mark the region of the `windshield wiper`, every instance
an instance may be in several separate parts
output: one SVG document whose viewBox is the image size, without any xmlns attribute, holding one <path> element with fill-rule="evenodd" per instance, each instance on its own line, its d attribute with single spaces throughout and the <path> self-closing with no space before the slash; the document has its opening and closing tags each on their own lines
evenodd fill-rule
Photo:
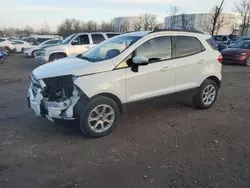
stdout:
<svg viewBox="0 0 250 188">
<path fill-rule="evenodd" d="M 92 62 L 95 62 L 95 59 L 84 56 L 82 56 L 78 58 L 85 60 Z"/>
</svg>

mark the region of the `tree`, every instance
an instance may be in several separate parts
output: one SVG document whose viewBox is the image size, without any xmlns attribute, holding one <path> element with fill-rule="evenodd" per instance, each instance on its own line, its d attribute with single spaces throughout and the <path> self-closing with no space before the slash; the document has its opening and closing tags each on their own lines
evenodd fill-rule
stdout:
<svg viewBox="0 0 250 188">
<path fill-rule="evenodd" d="M 108 22 L 102 21 L 101 25 L 100 23 L 100 29 L 99 27 L 100 30 L 105 32 L 106 30 L 106 32 L 109 31 L 114 31 L 114 25 L 113 21 Z"/>
<path fill-rule="evenodd" d="M 192 28 L 194 27 L 194 23 L 195 17 L 193 14 L 188 14 L 182 13 L 181 15 L 181 19 L 182 29 L 187 29 Z"/>
<path fill-rule="evenodd" d="M 143 20 L 142 15 L 138 15 L 140 16 L 136 18 L 135 19 L 133 26 L 133 30 L 136 31 L 141 31 L 141 30 L 143 26 Z"/>
<path fill-rule="evenodd" d="M 43 35 L 50 34 L 51 33 L 50 30 L 50 26 L 45 22 L 40 29 L 40 30 L 37 31 L 37 33 Z"/>
<path fill-rule="evenodd" d="M 93 31 L 97 31 L 98 29 L 98 25 L 95 21 L 91 20 L 86 23 L 86 28 L 88 32 Z"/>
<path fill-rule="evenodd" d="M 250 0 L 240 0 L 239 2 L 235 4 L 236 13 L 237 11 L 240 15 L 241 19 L 240 29 L 241 27 L 241 35 L 247 35 L 250 23 Z"/>
<path fill-rule="evenodd" d="M 121 23 L 119 27 L 119 32 L 124 33 L 128 32 L 129 28 L 129 22 L 128 21 L 124 21 L 124 23 Z"/>
<path fill-rule="evenodd" d="M 142 22 L 142 27 L 144 30 L 145 31 L 151 30 L 155 27 L 157 22 L 156 17 L 155 15 L 146 13 L 139 16 L 140 18 L 141 16 Z"/>
<path fill-rule="evenodd" d="M 214 35 L 214 33 L 219 31 L 220 29 L 224 24 L 224 16 L 222 15 L 221 14 L 223 10 L 224 0 L 222 0 L 220 4 L 219 5 L 215 5 L 213 9 L 211 23 L 211 35 Z"/>
<path fill-rule="evenodd" d="M 177 14 L 178 16 L 179 12 L 179 8 L 176 6 L 171 6 L 167 12 L 167 13 L 170 18 L 169 28 L 172 29 L 176 27 L 177 27 L 177 23 L 179 22 Z"/>
</svg>

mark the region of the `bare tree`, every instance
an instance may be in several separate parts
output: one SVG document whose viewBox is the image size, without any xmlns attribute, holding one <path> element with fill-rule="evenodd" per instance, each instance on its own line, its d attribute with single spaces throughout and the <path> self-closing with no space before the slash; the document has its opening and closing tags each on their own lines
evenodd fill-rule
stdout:
<svg viewBox="0 0 250 188">
<path fill-rule="evenodd" d="M 141 31 L 143 26 L 143 19 L 142 15 L 139 15 L 139 17 L 135 18 L 133 26 L 134 31 Z"/>
<path fill-rule="evenodd" d="M 213 34 L 217 31 L 218 32 L 223 25 L 224 18 L 225 17 L 221 16 L 221 14 L 223 10 L 224 0 L 222 0 L 220 4 L 214 6 L 212 14 L 211 23 L 212 27 L 211 28 L 211 35 L 215 35 Z"/>
<path fill-rule="evenodd" d="M 50 34 L 51 33 L 50 30 L 50 26 L 45 22 L 42 26 L 37 32 L 38 34 L 47 35 L 45 34 Z"/>
<path fill-rule="evenodd" d="M 124 21 L 124 22 L 120 24 L 119 31 L 119 32 L 124 33 L 128 32 L 129 28 L 129 22 L 128 21 Z"/>
<path fill-rule="evenodd" d="M 169 28 L 172 29 L 176 27 L 177 27 L 177 23 L 179 22 L 177 14 L 178 16 L 179 12 L 179 8 L 176 6 L 171 6 L 167 12 L 167 13 L 170 18 Z"/>
<path fill-rule="evenodd" d="M 100 25 L 100 28 L 98 28 L 102 31 L 114 31 L 114 23 L 112 21 L 108 22 L 103 21 Z"/>
<path fill-rule="evenodd" d="M 151 30 L 153 30 L 155 27 L 157 23 L 156 15 L 152 14 L 144 13 L 146 14 L 142 14 L 137 17 L 133 25 L 133 27 L 134 31 L 138 31 L 142 30 L 142 29 L 146 31 Z"/>
<path fill-rule="evenodd" d="M 181 15 L 181 19 L 182 29 L 187 29 L 192 28 L 194 27 L 194 23 L 195 17 L 193 14 L 188 14 L 182 13 Z"/>
<path fill-rule="evenodd" d="M 241 35 L 247 35 L 250 23 L 250 0 L 240 0 L 239 2 L 235 4 L 236 13 L 237 11 L 240 15 L 241 19 L 240 29 L 241 27 Z"/>
</svg>

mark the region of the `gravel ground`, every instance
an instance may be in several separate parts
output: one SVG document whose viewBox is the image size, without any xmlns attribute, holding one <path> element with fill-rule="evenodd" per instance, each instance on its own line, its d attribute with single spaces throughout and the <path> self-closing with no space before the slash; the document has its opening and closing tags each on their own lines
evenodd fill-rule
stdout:
<svg viewBox="0 0 250 188">
<path fill-rule="evenodd" d="M 230 66 L 223 67 L 223 82 L 218 99 L 215 106 L 208 110 L 201 111 L 193 109 L 190 100 L 174 101 L 159 101 L 146 106 L 142 104 L 133 109 L 127 114 L 122 116 L 119 127 L 109 136 L 99 139 L 87 139 L 82 136 L 73 125 L 63 126 L 55 125 L 44 119 L 34 117 L 32 110 L 27 108 L 26 94 L 29 83 L 28 75 L 36 66 L 33 59 L 25 58 L 20 55 L 11 55 L 6 63 L 0 65 L 0 188 L 60 188 L 83 187 L 92 188 L 96 187 L 107 188 L 194 188 L 198 187 L 215 188 L 250 188 L 250 182 L 250 92 L 250 67 Z"/>
</svg>

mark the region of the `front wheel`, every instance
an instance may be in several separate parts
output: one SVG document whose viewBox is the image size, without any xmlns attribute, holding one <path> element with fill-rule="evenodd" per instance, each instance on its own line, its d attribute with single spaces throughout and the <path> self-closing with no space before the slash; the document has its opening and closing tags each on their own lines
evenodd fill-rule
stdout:
<svg viewBox="0 0 250 188">
<path fill-rule="evenodd" d="M 248 57 L 247 57 L 245 61 L 246 63 L 245 64 L 246 66 L 250 66 L 250 56 Z"/>
<path fill-rule="evenodd" d="M 31 56 L 35 58 L 37 54 L 37 51 L 35 49 L 31 54 Z"/>
<path fill-rule="evenodd" d="M 88 136 L 95 138 L 101 137 L 105 136 L 109 134 L 117 127 L 116 123 L 119 116 L 120 116 L 119 109 L 116 103 L 111 99 L 107 97 L 101 96 L 99 96 L 94 98 L 89 101 L 81 115 L 80 124 L 80 128 L 81 132 Z"/>
<path fill-rule="evenodd" d="M 194 98 L 193 99 L 193 103 L 196 108 L 200 109 L 204 109 L 212 107 L 216 100 L 218 92 L 218 85 L 212 80 L 207 79 L 207 80 L 204 81 L 200 87 L 198 92 Z"/>
<path fill-rule="evenodd" d="M 5 52 L 6 54 L 10 54 L 10 50 L 11 51 L 9 47 L 5 47 Z"/>
</svg>

